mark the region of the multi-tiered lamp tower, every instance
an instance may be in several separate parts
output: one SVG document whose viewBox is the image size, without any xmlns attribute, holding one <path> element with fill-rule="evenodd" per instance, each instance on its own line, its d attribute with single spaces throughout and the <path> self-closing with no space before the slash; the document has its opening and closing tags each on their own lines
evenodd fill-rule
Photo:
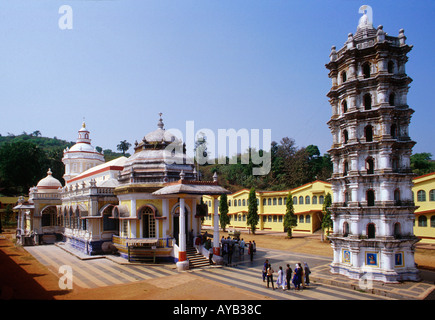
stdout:
<svg viewBox="0 0 435 320">
<path fill-rule="evenodd" d="M 333 196 L 331 211 L 334 225 L 330 238 L 334 252 L 334 259 L 331 265 L 331 272 L 345 275 L 354 279 L 361 279 L 369 274 L 371 279 L 389 283 L 406 280 L 419 281 L 419 273 L 414 261 L 414 253 L 415 245 L 418 240 L 413 234 L 414 204 L 411 191 L 413 175 L 410 169 L 410 158 L 415 142 L 409 138 L 408 128 L 413 110 L 407 105 L 407 93 L 412 79 L 404 72 L 408 53 L 413 47 L 405 43 L 406 38 L 402 28 L 397 37 L 387 35 L 380 25 L 376 30 L 372 24 L 372 9 L 368 6 L 361 6 L 360 11 L 363 15 L 360 20 L 355 34 L 350 33 L 344 47 L 337 51 L 333 46 L 330 56 L 330 62 L 326 65 L 332 82 L 332 87 L 328 94 L 332 108 L 332 116 L 328 124 L 333 136 L 333 145 L 329 151 L 333 164 L 333 175 L 331 179 Z"/>
</svg>

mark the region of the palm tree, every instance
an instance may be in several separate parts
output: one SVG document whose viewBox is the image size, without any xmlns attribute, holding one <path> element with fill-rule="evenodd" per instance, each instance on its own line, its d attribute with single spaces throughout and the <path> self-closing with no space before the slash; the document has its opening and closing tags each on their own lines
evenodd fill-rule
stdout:
<svg viewBox="0 0 435 320">
<path fill-rule="evenodd" d="M 130 147 L 132 145 L 125 140 L 124 140 L 119 142 L 121 143 L 117 145 L 117 150 L 122 152 L 125 157 L 125 153 Z"/>
</svg>

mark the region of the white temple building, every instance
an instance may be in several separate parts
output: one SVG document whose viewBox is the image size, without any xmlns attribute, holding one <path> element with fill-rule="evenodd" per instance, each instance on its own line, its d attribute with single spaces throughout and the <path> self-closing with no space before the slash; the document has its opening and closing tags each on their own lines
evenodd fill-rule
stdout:
<svg viewBox="0 0 435 320">
<path fill-rule="evenodd" d="M 189 264 L 186 247 L 194 245 L 190 235 L 196 236 L 201 234 L 201 218 L 207 214 L 207 206 L 201 204 L 201 199 L 204 194 L 213 197 L 215 212 L 214 219 L 218 221 L 218 197 L 228 191 L 218 185 L 216 176 L 213 181 L 199 181 L 193 163 L 187 158 L 184 143 L 165 130 L 161 117 L 156 129 L 144 136 L 140 143 L 136 142 L 133 155 L 129 157 L 120 157 L 106 163 L 103 156 L 92 147 L 89 133 L 84 123 L 78 133 L 77 143 L 69 149 L 65 149 L 62 161 L 65 165 L 65 186 L 51 176 L 51 172 L 34 187 L 30 191 L 28 202 L 21 201 L 15 208 L 19 211 L 18 217 L 17 240 L 24 245 L 32 245 L 52 243 L 62 241 L 65 245 L 89 255 L 106 254 L 117 254 L 131 261 L 142 261 L 150 258 L 154 261 L 168 261 L 176 263 L 179 269 L 189 269 Z M 215 223 L 213 248 L 216 263 L 221 263 L 219 237 L 219 224 Z"/>
</svg>

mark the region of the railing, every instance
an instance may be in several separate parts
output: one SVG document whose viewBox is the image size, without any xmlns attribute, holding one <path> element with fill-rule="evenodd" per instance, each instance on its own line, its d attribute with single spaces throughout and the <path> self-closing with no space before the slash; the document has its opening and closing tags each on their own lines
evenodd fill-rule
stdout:
<svg viewBox="0 0 435 320">
<path fill-rule="evenodd" d="M 118 245 L 126 248 L 129 240 L 135 240 L 146 239 L 144 238 L 129 238 L 113 235 L 112 238 L 112 242 L 116 245 Z M 172 248 L 174 245 L 174 239 L 172 238 L 158 238 L 156 242 L 156 248 Z"/>
<path fill-rule="evenodd" d="M 155 239 L 155 242 L 149 243 L 140 244 L 141 240 L 151 240 L 153 239 L 139 238 L 129 238 L 112 235 L 112 241 L 114 245 L 117 249 L 121 255 L 128 259 L 128 261 L 140 261 L 151 260 L 155 263 L 157 258 L 166 259 L 171 256 L 175 246 L 173 238 L 161 238 Z M 134 244 L 129 244 L 130 241 Z"/>
</svg>

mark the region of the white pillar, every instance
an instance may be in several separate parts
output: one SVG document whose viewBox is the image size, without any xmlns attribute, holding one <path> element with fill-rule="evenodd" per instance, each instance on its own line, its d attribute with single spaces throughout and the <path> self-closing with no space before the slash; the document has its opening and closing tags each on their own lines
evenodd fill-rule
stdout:
<svg viewBox="0 0 435 320">
<path fill-rule="evenodd" d="M 213 224 L 214 228 L 213 235 L 213 251 L 215 255 L 220 255 L 219 234 L 219 217 L 218 210 L 219 208 L 217 196 L 213 198 L 214 202 L 214 220 Z M 215 248 L 217 249 L 215 252 Z"/>
<path fill-rule="evenodd" d="M 185 214 L 185 202 L 184 198 L 180 198 L 180 204 L 179 202 L 180 207 L 179 220 L 179 249 L 178 256 L 177 269 L 180 271 L 189 269 L 189 263 L 187 259 L 186 248 L 186 240 L 185 219 L 186 219 Z"/>
<path fill-rule="evenodd" d="M 185 216 L 185 200 L 184 198 L 180 198 L 180 204 L 179 223 L 179 247 L 181 252 L 186 252 L 186 238 L 185 221 L 186 217 Z"/>
<path fill-rule="evenodd" d="M 163 199 L 162 202 L 162 213 L 163 217 L 166 217 L 166 219 L 162 219 L 163 226 L 162 229 L 162 233 L 161 237 L 166 237 L 168 234 L 169 215 L 169 199 Z"/>
<path fill-rule="evenodd" d="M 218 210 L 219 210 L 218 196 L 214 196 L 213 198 L 214 204 L 214 221 L 213 242 L 213 259 L 216 264 L 223 264 L 223 259 L 221 255 L 220 248 L 219 226 L 219 214 Z"/>
</svg>

